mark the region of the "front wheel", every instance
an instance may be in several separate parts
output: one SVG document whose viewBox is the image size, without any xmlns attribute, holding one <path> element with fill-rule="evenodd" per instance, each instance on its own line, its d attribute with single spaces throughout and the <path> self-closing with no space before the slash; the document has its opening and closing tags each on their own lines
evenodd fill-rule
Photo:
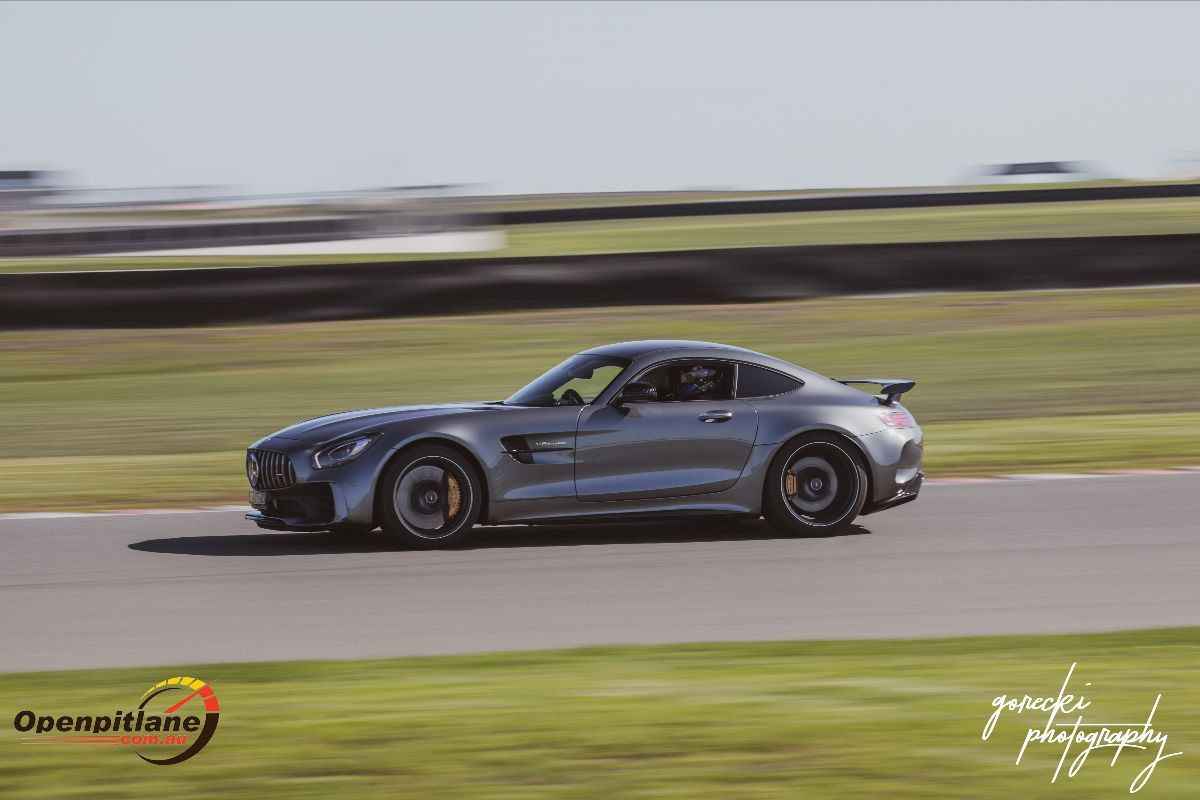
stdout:
<svg viewBox="0 0 1200 800">
<path fill-rule="evenodd" d="M 437 446 L 417 447 L 403 455 L 389 466 L 380 484 L 379 517 L 384 533 L 399 544 L 418 549 L 433 549 L 461 542 L 478 519 L 481 508 L 481 483 L 474 467 L 463 455 L 451 449 Z"/>
<path fill-rule="evenodd" d="M 846 528 L 857 517 L 867 500 L 868 488 L 867 474 L 852 446 L 831 435 L 813 435 L 790 441 L 775 458 L 768 472 L 764 489 L 764 515 L 773 526 L 786 533 L 805 536 L 817 536 L 835 533 Z"/>
</svg>

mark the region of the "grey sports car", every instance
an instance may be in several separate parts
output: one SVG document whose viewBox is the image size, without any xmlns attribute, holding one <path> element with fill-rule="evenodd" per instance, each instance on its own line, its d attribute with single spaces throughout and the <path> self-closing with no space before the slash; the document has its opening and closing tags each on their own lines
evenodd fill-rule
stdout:
<svg viewBox="0 0 1200 800">
<path fill-rule="evenodd" d="M 915 500 L 922 483 L 922 431 L 898 400 L 915 382 L 898 379 L 833 380 L 775 358 L 738 347 L 693 341 L 638 341 L 606 345 L 571 356 L 504 401 L 390 407 L 322 416 L 288 427 L 252 444 L 245 459 L 253 512 L 246 517 L 266 529 L 300 531 L 367 531 L 376 527 L 410 548 L 436 548 L 462 541 L 475 524 L 607 522 L 702 516 L 765 517 L 777 528 L 791 534 L 817 535 L 842 529 L 858 517 Z M 849 385 L 878 384 L 880 393 L 874 396 Z"/>
</svg>

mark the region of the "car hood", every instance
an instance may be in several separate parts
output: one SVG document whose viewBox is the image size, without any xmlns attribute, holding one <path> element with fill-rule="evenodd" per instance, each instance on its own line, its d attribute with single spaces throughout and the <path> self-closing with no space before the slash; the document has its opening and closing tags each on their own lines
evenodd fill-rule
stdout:
<svg viewBox="0 0 1200 800">
<path fill-rule="evenodd" d="M 358 433 L 377 431 L 391 424 L 411 419 L 453 414 L 497 411 L 506 407 L 494 403 L 474 402 L 415 405 L 368 409 L 332 414 L 313 418 L 282 429 L 265 438 L 280 438 L 314 444 L 335 440 Z"/>
</svg>

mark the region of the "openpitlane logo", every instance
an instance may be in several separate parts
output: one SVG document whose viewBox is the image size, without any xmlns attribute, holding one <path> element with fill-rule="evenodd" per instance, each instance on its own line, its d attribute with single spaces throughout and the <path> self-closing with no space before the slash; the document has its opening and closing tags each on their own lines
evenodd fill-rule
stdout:
<svg viewBox="0 0 1200 800">
<path fill-rule="evenodd" d="M 174 765 L 194 757 L 208 744 L 216 730 L 219 719 L 219 703 L 213 688 L 199 678 L 176 676 L 155 684 L 143 693 L 135 708 L 127 711 L 119 709 L 110 714 L 45 714 L 31 709 L 19 710 L 14 719 L 14 728 L 24 735 L 21 744 L 129 747 L 145 762 L 157 765 Z"/>
</svg>

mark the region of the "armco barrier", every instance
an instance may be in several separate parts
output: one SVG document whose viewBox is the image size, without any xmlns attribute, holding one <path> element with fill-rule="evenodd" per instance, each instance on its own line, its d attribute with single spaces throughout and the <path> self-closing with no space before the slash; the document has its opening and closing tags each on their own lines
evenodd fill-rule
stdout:
<svg viewBox="0 0 1200 800">
<path fill-rule="evenodd" d="M 52 228 L 0 230 L 0 257 L 37 257 L 59 255 L 99 255 L 144 250 L 164 250 L 194 247 L 237 246 L 322 241 L 331 239 L 352 238 L 358 234 L 358 221 L 350 217 L 315 217 L 299 219 L 269 220 L 224 220 L 167 224 L 114 225 L 88 228 Z"/>
<path fill-rule="evenodd" d="M 850 194 L 624 205 L 515 210 L 497 214 L 498 224 L 509 225 L 744 214 L 867 210 L 1089 201 L 1163 199 L 1200 197 L 1200 183 L 1026 189 L 972 190 L 954 191 Z"/>
<path fill-rule="evenodd" d="M 1106 286 L 1200 281 L 1200 234 L 1182 235 L 1038 239 L 737 249 L 514 259 L 500 258 L 279 267 L 0 274 L 0 328 L 145 327 L 362 318 L 524 308 L 646 304 L 748 302 L 836 294 L 939 290 L 1005 290 L 1029 288 Z"/>
</svg>

